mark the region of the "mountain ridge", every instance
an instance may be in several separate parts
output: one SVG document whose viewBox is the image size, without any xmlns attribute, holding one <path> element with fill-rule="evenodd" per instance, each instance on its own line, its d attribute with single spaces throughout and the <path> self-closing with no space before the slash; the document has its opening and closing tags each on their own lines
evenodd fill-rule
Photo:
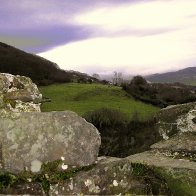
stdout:
<svg viewBox="0 0 196 196">
<path fill-rule="evenodd" d="M 177 82 L 186 84 L 191 85 L 196 85 L 196 67 L 192 66 L 194 67 L 189 67 L 176 71 L 169 72 L 163 73 L 158 74 L 158 73 L 146 76 L 145 77 L 148 81 L 156 83 L 175 83 Z"/>
</svg>

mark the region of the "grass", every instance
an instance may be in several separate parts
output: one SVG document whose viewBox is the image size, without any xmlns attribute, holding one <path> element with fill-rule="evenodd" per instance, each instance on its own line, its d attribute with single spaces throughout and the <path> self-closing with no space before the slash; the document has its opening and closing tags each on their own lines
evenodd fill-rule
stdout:
<svg viewBox="0 0 196 196">
<path fill-rule="evenodd" d="M 144 120 L 149 118 L 159 111 L 159 108 L 155 107 L 154 106 L 137 101 L 132 98 L 125 92 L 119 87 L 114 86 L 110 87 L 106 85 L 98 84 L 90 84 L 68 83 L 65 84 L 58 84 L 42 87 L 40 87 L 40 90 L 43 95 L 44 96 L 49 98 L 53 101 L 42 104 L 41 109 L 43 112 L 50 111 L 57 111 L 70 110 L 75 112 L 82 116 L 87 112 L 95 110 L 101 108 L 105 107 L 109 108 L 118 109 L 127 115 L 130 119 L 134 113 L 138 111 L 140 118 Z"/>
</svg>

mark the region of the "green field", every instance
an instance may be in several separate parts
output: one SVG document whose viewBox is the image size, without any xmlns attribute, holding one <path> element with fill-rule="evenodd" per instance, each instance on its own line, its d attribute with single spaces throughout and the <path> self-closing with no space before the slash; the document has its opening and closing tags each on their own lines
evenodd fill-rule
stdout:
<svg viewBox="0 0 196 196">
<path fill-rule="evenodd" d="M 95 84 L 90 84 L 68 83 L 65 84 L 59 84 L 42 87 L 39 88 L 42 94 L 46 97 L 51 99 L 53 101 L 42 104 L 41 109 L 43 111 L 56 111 L 69 110 L 74 111 L 80 115 L 84 115 L 86 112 L 95 110 L 101 108 L 105 107 L 109 108 L 118 109 L 127 115 L 128 118 L 131 118 L 132 114 L 136 111 L 138 112 L 142 120 L 149 118 L 159 111 L 159 108 L 135 100 L 129 97 L 129 95 L 120 88 L 115 86 L 109 87 L 107 85 Z"/>
</svg>

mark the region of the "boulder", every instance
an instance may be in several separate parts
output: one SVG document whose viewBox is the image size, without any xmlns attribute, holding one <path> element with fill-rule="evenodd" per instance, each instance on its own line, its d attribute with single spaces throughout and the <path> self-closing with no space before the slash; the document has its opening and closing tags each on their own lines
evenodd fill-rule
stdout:
<svg viewBox="0 0 196 196">
<path fill-rule="evenodd" d="M 68 179 L 57 184 L 51 184 L 49 191 L 49 195 L 76 195 L 80 194 L 85 195 L 165 195 L 169 194 L 169 190 L 164 180 L 162 180 L 155 175 L 152 170 L 140 164 L 133 164 L 129 159 L 109 158 L 102 157 L 98 162 L 91 170 L 87 171 L 83 171 L 79 172 L 76 176 Z"/>
<path fill-rule="evenodd" d="M 152 145 L 151 148 L 151 149 L 155 149 L 161 151 L 163 151 L 178 152 L 178 153 L 182 152 L 193 153 L 191 154 L 196 153 L 196 134 L 194 133 L 189 132 L 187 133 L 183 133 L 171 136 L 169 139 L 165 141 L 163 140 L 159 142 Z"/>
<path fill-rule="evenodd" d="M 159 121 L 157 124 L 160 135 L 164 138 L 162 139 L 169 139 L 169 137 L 175 134 L 185 132 L 196 132 L 196 125 L 195 121 L 196 115 L 196 102 L 192 102 L 194 103 L 181 104 L 172 106 L 169 106 L 161 110 L 161 111 L 157 117 Z"/>
<path fill-rule="evenodd" d="M 100 143 L 100 137 L 99 133 L 95 127 L 73 112 L 66 111 L 64 112 L 45 112 L 47 113 L 38 112 L 16 113 L 11 117 L 0 118 L 0 141 L 1 147 L 0 151 L 1 165 L 1 170 L 4 170 L 17 173 L 24 170 L 35 172 L 39 172 L 43 163 L 50 162 L 57 160 L 63 160 L 62 169 L 66 169 L 69 165 L 80 166 L 85 166 L 94 163 L 98 155 Z"/>
<path fill-rule="evenodd" d="M 192 196 L 196 195 L 196 162 L 188 159 L 184 157 L 173 157 L 167 154 L 160 151 L 150 150 L 152 151 L 147 151 L 142 153 L 129 156 L 129 157 L 126 158 L 133 163 L 141 163 L 148 166 L 152 168 L 152 169 L 156 174 L 158 176 L 162 179 L 164 179 L 171 193 L 171 194 L 168 195 L 179 195 L 177 196 L 192 195 Z"/>
<path fill-rule="evenodd" d="M 10 74 L 4 73 L 0 73 L 0 117 L 10 116 L 14 112 L 25 112 L 40 111 L 40 103 L 42 99 L 42 96 L 39 91 L 37 87 L 32 81 L 30 78 L 23 76 L 15 76 Z"/>
</svg>

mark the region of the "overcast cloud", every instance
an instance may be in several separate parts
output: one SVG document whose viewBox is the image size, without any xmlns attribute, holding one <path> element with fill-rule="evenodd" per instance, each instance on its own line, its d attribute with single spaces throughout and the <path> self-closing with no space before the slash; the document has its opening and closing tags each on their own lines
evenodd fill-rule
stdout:
<svg viewBox="0 0 196 196">
<path fill-rule="evenodd" d="M 122 1 L 112 0 L 101 0 L 97 1 L 87 0 L 73 1 L 65 0 L 33 0 L 4 0 L 0 7 L 0 24 L 2 28 L 0 30 L 0 40 L 7 43 L 29 52 L 36 53 L 39 55 L 55 62 L 62 68 L 68 70 L 76 70 L 89 73 L 108 73 L 115 70 L 126 72 L 132 74 L 144 74 L 174 70 L 191 66 L 195 66 L 196 48 L 196 0 L 158 0 L 136 1 L 126 0 Z"/>
</svg>

